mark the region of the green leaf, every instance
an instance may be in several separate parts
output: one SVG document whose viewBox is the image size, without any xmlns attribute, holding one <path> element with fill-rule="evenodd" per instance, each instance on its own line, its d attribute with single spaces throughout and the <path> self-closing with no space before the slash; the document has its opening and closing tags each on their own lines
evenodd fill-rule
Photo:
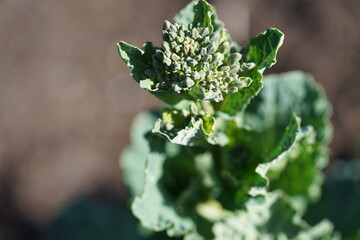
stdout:
<svg viewBox="0 0 360 240">
<path fill-rule="evenodd" d="M 330 139 L 332 134 L 332 130 L 329 119 L 331 111 L 330 105 L 322 89 L 318 86 L 310 75 L 299 71 L 295 71 L 276 75 L 270 75 L 265 77 L 264 82 L 264 87 L 258 96 L 249 105 L 245 114 L 245 124 L 258 131 L 263 134 L 270 147 L 275 145 L 282 135 L 282 132 L 288 123 L 288 121 L 292 115 L 294 113 L 302 119 L 302 126 L 312 126 L 316 133 L 316 140 L 321 143 L 327 143 Z"/>
<path fill-rule="evenodd" d="M 263 239 L 310 239 L 315 240 L 336 239 L 332 237 L 332 225 L 328 222 L 322 222 L 314 227 L 311 227 L 299 218 L 296 211 L 286 197 L 280 193 L 267 193 L 264 201 L 253 200 L 248 202 L 245 209 L 238 211 L 235 215 L 214 224 L 213 231 L 216 237 L 215 240 L 244 239 L 262 240 Z"/>
<path fill-rule="evenodd" d="M 190 3 L 182 10 L 175 16 L 174 20 L 179 23 L 183 24 L 187 24 L 191 23 L 195 26 L 200 27 L 208 27 L 211 33 L 212 32 L 214 31 L 213 20 L 215 24 L 216 17 L 213 9 L 211 5 L 209 4 L 204 0 L 200 0 L 198 1 L 193 1 Z"/>
<path fill-rule="evenodd" d="M 222 103 L 220 108 L 219 110 L 232 116 L 243 113 L 243 112 L 247 106 L 250 102 L 251 99 L 256 96 L 262 87 L 263 86 L 262 79 L 262 74 L 260 73 L 256 70 L 252 70 L 248 73 L 247 77 L 250 77 L 252 81 L 251 85 L 240 90 L 236 93 L 230 94 L 227 95 Z"/>
<path fill-rule="evenodd" d="M 141 196 L 136 197 L 132 205 L 133 214 L 140 220 L 143 226 L 157 232 L 167 230 L 167 234 L 170 236 L 179 236 L 184 235 L 194 229 L 194 225 L 191 219 L 187 217 L 179 215 L 165 197 L 165 195 L 161 190 L 158 183 L 163 174 L 163 166 L 166 159 L 166 153 L 163 148 L 165 142 L 157 137 L 154 137 L 150 139 L 152 147 L 147 159 L 147 165 L 145 169 L 145 183 L 144 190 Z"/>
<path fill-rule="evenodd" d="M 258 35 L 250 40 L 248 49 L 243 49 L 241 54 L 245 55 L 245 62 L 242 63 L 241 75 L 250 78 L 252 81 L 251 85 L 242 89 L 238 92 L 234 94 L 229 94 L 224 100 L 220 108 L 220 111 L 227 113 L 233 116 L 242 113 L 250 102 L 252 98 L 256 96 L 263 87 L 262 74 L 265 68 L 269 68 L 276 63 L 276 55 L 283 42 L 284 36 L 278 29 L 270 28 L 265 32 Z"/>
<path fill-rule="evenodd" d="M 131 74 L 135 81 L 139 82 L 148 78 L 145 73 L 145 70 L 151 67 L 152 56 L 155 52 L 155 49 L 153 45 L 149 42 L 145 43 L 143 48 L 141 49 L 138 48 L 134 46 L 121 41 L 117 44 L 118 46 L 119 55 L 131 70 Z"/>
<path fill-rule="evenodd" d="M 250 40 L 249 45 L 248 51 L 246 54 L 246 62 L 252 62 L 256 64 L 256 69 L 262 72 L 265 68 L 269 68 L 276 63 L 276 57 L 278 50 L 283 43 L 284 35 L 282 32 L 275 28 L 271 28 L 264 32 L 258 35 Z"/>
<path fill-rule="evenodd" d="M 157 120 L 154 127 L 152 131 L 153 133 L 163 137 L 168 141 L 172 143 L 187 146 L 192 146 L 206 143 L 209 136 L 208 129 L 214 125 L 214 118 L 206 118 L 206 124 L 202 118 L 196 119 L 192 117 L 190 121 L 187 126 L 183 129 L 175 129 L 171 131 L 164 129 L 164 122 L 160 119 Z"/>
<path fill-rule="evenodd" d="M 157 118 L 157 114 L 148 112 L 144 112 L 137 115 L 133 122 L 132 126 L 130 130 L 131 134 L 131 145 L 124 149 L 120 158 L 120 165 L 123 170 L 123 179 L 126 184 L 130 189 L 132 196 L 136 196 L 140 195 L 143 191 L 144 181 L 144 172 L 147 156 L 150 151 L 148 142 L 145 136 L 152 129 Z"/>
</svg>

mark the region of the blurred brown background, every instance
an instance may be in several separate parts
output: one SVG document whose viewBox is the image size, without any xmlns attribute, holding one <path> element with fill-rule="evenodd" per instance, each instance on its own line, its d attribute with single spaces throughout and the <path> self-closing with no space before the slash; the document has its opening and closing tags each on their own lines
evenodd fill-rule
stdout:
<svg viewBox="0 0 360 240">
<path fill-rule="evenodd" d="M 62 208 L 73 199 L 85 193 L 101 190 L 120 196 L 124 195 L 118 163 L 118 155 L 127 143 L 130 123 L 135 114 L 141 110 L 159 105 L 158 101 L 148 93 L 142 91 L 130 78 L 128 69 L 117 55 L 116 41 L 124 40 L 138 46 L 148 40 L 160 45 L 162 21 L 173 18 L 174 14 L 189 2 L 184 0 L 80 0 L 74 1 L 0 0 L 0 239 L 38 239 L 39 234 Z M 320 1 L 302 0 L 213 0 L 219 15 L 239 43 L 244 44 L 252 36 L 270 27 L 276 27 L 282 30 L 286 36 L 284 44 L 279 53 L 278 64 L 270 71 L 277 72 L 299 69 L 312 73 L 324 86 L 334 108 L 333 122 L 335 127 L 335 136 L 331 146 L 333 159 L 358 156 L 360 143 L 360 93 L 360 0 L 324 0 Z"/>
</svg>

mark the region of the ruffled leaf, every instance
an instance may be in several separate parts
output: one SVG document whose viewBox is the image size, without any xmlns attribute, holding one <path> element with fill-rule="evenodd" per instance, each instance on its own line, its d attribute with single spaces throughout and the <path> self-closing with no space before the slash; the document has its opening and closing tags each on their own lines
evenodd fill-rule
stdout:
<svg viewBox="0 0 360 240">
<path fill-rule="evenodd" d="M 152 57 L 155 52 L 154 46 L 149 42 L 145 43 L 142 49 L 140 49 L 134 46 L 121 41 L 117 44 L 119 53 L 120 56 L 127 65 L 131 70 L 131 74 L 135 81 L 140 82 L 141 80 L 148 79 L 148 77 L 145 73 L 146 69 L 150 68 L 152 61 Z"/>
<path fill-rule="evenodd" d="M 283 42 L 284 34 L 276 28 L 271 28 L 266 31 L 258 35 L 250 40 L 248 49 L 243 49 L 241 53 L 245 56 L 240 73 L 247 77 L 251 78 L 252 82 L 250 86 L 242 89 L 238 92 L 234 94 L 229 94 L 224 100 L 221 106 L 220 111 L 227 113 L 231 115 L 235 115 L 243 112 L 249 103 L 251 99 L 257 95 L 263 86 L 262 78 L 262 74 L 265 69 L 270 67 L 276 63 L 276 55 Z"/>
<path fill-rule="evenodd" d="M 178 23 L 184 24 L 186 25 L 192 22 L 193 26 L 205 27 L 208 27 L 211 33 L 212 32 L 214 31 L 213 20 L 216 17 L 213 9 L 212 6 L 205 1 L 204 0 L 200 0 L 198 1 L 193 1 L 190 3 L 182 10 L 175 16 L 174 20 Z"/>
</svg>

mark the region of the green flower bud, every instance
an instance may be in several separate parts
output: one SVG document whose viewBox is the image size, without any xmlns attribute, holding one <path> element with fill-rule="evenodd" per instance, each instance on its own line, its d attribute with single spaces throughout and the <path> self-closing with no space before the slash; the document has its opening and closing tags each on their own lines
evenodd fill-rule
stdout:
<svg viewBox="0 0 360 240">
<path fill-rule="evenodd" d="M 211 43 L 216 44 L 218 43 L 220 37 L 219 33 L 215 33 L 217 32 L 213 33 L 210 35 L 210 39 Z"/>
<path fill-rule="evenodd" d="M 245 87 L 246 86 L 245 82 L 244 82 L 240 80 L 236 82 L 236 87 L 238 87 L 240 89 Z"/>
<path fill-rule="evenodd" d="M 223 72 L 227 72 L 230 71 L 230 67 L 228 66 L 223 66 L 218 69 Z"/>
<path fill-rule="evenodd" d="M 238 92 L 238 88 L 236 87 L 230 87 L 229 92 L 232 93 L 237 93 Z"/>
<path fill-rule="evenodd" d="M 170 40 L 169 33 L 168 31 L 164 30 L 162 32 L 162 36 L 164 41 L 169 41 Z"/>
<path fill-rule="evenodd" d="M 228 41 L 223 41 L 219 46 L 218 51 L 222 53 L 226 53 L 229 52 L 230 48 L 230 45 Z"/>
<path fill-rule="evenodd" d="M 171 48 L 174 49 L 177 47 L 177 43 L 174 41 L 170 43 Z"/>
<path fill-rule="evenodd" d="M 164 58 L 163 62 L 166 66 L 170 66 L 171 64 L 171 59 L 169 58 Z"/>
<path fill-rule="evenodd" d="M 201 77 L 200 73 L 196 71 L 193 71 L 191 74 L 192 78 L 196 80 L 200 79 Z"/>
<path fill-rule="evenodd" d="M 177 62 L 178 61 L 182 59 L 175 53 L 172 53 L 171 58 L 173 61 Z"/>
<path fill-rule="evenodd" d="M 208 46 L 207 51 L 208 54 L 214 54 L 216 51 L 218 46 L 214 43 L 214 44 Z"/>
<path fill-rule="evenodd" d="M 190 74 L 192 70 L 191 69 L 190 67 L 185 67 L 183 70 L 185 74 Z"/>
<path fill-rule="evenodd" d="M 205 48 L 201 48 L 200 53 L 201 55 L 205 56 L 207 53 L 207 49 Z"/>
<path fill-rule="evenodd" d="M 209 71 L 210 69 L 210 64 L 207 62 L 206 61 L 203 65 L 203 70 L 205 71 Z"/>
<path fill-rule="evenodd" d="M 206 55 L 203 59 L 204 62 L 211 62 L 212 60 L 212 55 Z"/>
<path fill-rule="evenodd" d="M 175 71 L 180 71 L 181 69 L 181 64 L 179 63 L 175 63 L 174 68 Z"/>
<path fill-rule="evenodd" d="M 170 27 L 171 31 L 173 32 L 177 32 L 178 31 L 178 27 L 177 29 L 176 25 L 171 24 Z"/>
<path fill-rule="evenodd" d="M 218 52 L 214 54 L 213 57 L 212 63 L 215 65 L 222 62 L 224 58 L 223 54 L 222 54 Z"/>
<path fill-rule="evenodd" d="M 162 60 L 166 57 L 164 52 L 158 49 L 157 51 L 156 49 L 156 57 L 160 60 Z"/>
<path fill-rule="evenodd" d="M 238 63 L 237 65 L 233 65 L 230 71 L 231 74 L 236 73 L 240 70 L 240 66 Z"/>
<path fill-rule="evenodd" d="M 205 27 L 207 28 L 202 28 L 200 32 L 201 36 L 204 37 L 208 35 L 209 35 L 209 28 Z"/>
<path fill-rule="evenodd" d="M 206 45 L 210 43 L 210 38 L 211 37 L 207 36 L 203 39 L 202 44 L 205 45 Z"/>
<path fill-rule="evenodd" d="M 163 30 L 170 30 L 170 28 L 172 24 L 167 20 L 166 19 L 163 25 Z"/>
<path fill-rule="evenodd" d="M 198 39 L 196 38 L 200 37 L 198 30 L 195 28 L 193 28 L 192 31 L 192 38 L 194 39 Z"/>
<path fill-rule="evenodd" d="M 195 67 L 198 63 L 196 60 L 192 59 L 187 62 L 190 67 Z"/>
<path fill-rule="evenodd" d="M 176 40 L 175 39 L 177 35 L 175 32 L 171 31 L 170 33 L 169 31 L 169 37 L 170 41 Z"/>
<path fill-rule="evenodd" d="M 172 54 L 171 51 L 167 50 L 164 52 L 164 53 L 166 57 L 170 58 Z"/>
<path fill-rule="evenodd" d="M 235 63 L 239 62 L 241 60 L 242 56 L 240 53 L 234 53 L 232 54 L 231 54 L 229 58 L 227 60 L 227 64 L 232 65 Z"/>
<path fill-rule="evenodd" d="M 188 88 L 189 88 L 195 85 L 195 83 L 191 78 L 187 77 L 183 82 L 184 86 Z"/>
<path fill-rule="evenodd" d="M 179 43 L 183 43 L 185 39 L 184 38 L 184 37 L 180 35 L 181 36 L 177 36 L 176 41 Z"/>
<path fill-rule="evenodd" d="M 171 86 L 176 93 L 181 93 L 179 92 L 183 89 L 180 87 L 180 83 L 178 82 L 174 82 L 174 84 L 173 82 Z"/>
<path fill-rule="evenodd" d="M 162 44 L 162 48 L 165 50 L 170 51 L 170 46 L 168 42 L 163 42 Z"/>
</svg>

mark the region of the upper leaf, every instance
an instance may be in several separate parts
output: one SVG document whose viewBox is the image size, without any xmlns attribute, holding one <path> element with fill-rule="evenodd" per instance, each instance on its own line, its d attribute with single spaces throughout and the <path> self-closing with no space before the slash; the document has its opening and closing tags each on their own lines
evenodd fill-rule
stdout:
<svg viewBox="0 0 360 240">
<path fill-rule="evenodd" d="M 263 71 L 265 68 L 269 68 L 276 63 L 276 57 L 278 50 L 283 43 L 284 35 L 282 32 L 275 28 L 271 28 L 264 32 L 258 35 L 250 40 L 248 50 L 246 54 L 246 62 L 252 62 L 256 64 L 255 68 L 259 70 L 259 71 Z"/>
<path fill-rule="evenodd" d="M 213 20 L 213 16 L 216 17 L 216 16 L 212 7 L 212 6 L 205 1 L 203 0 L 199 0 L 201 1 L 193 1 L 190 3 L 174 17 L 174 20 L 178 23 L 184 24 L 187 25 L 191 23 L 195 26 L 205 27 L 209 28 L 210 32 L 214 32 Z"/>
<path fill-rule="evenodd" d="M 275 28 L 271 28 L 266 31 L 258 35 L 250 40 L 249 45 L 247 49 L 242 49 L 242 54 L 245 55 L 239 74 L 250 78 L 252 82 L 250 86 L 242 89 L 238 92 L 234 94 L 229 94 L 225 99 L 221 106 L 220 111 L 233 115 L 238 113 L 242 113 L 250 102 L 251 99 L 257 95 L 263 86 L 262 77 L 262 72 L 267 68 L 269 68 L 276 63 L 276 55 L 283 42 L 284 36 L 282 32 Z"/>
<path fill-rule="evenodd" d="M 149 42 L 145 43 L 143 49 L 140 49 L 134 46 L 121 41 L 121 42 L 118 43 L 118 47 L 119 55 L 130 68 L 131 70 L 131 74 L 133 77 L 135 81 L 140 82 L 140 81 L 148 78 L 145 73 L 145 70 L 149 68 L 151 66 L 152 58 L 153 54 L 155 53 L 155 49 L 153 45 Z"/>
<path fill-rule="evenodd" d="M 286 126 L 290 117 L 294 113 L 302 119 L 302 126 L 311 126 L 316 130 L 316 140 L 322 143 L 327 143 L 331 137 L 332 133 L 332 129 L 329 120 L 331 110 L 330 106 L 322 89 L 316 84 L 311 76 L 299 71 L 295 71 L 277 75 L 276 74 L 268 76 L 264 79 L 265 87 L 260 93 L 258 97 L 254 99 L 247 109 L 245 116 L 245 124 L 259 132 L 263 133 L 264 138 L 266 138 L 269 146 L 274 146 L 279 139 L 285 126 Z"/>
</svg>

